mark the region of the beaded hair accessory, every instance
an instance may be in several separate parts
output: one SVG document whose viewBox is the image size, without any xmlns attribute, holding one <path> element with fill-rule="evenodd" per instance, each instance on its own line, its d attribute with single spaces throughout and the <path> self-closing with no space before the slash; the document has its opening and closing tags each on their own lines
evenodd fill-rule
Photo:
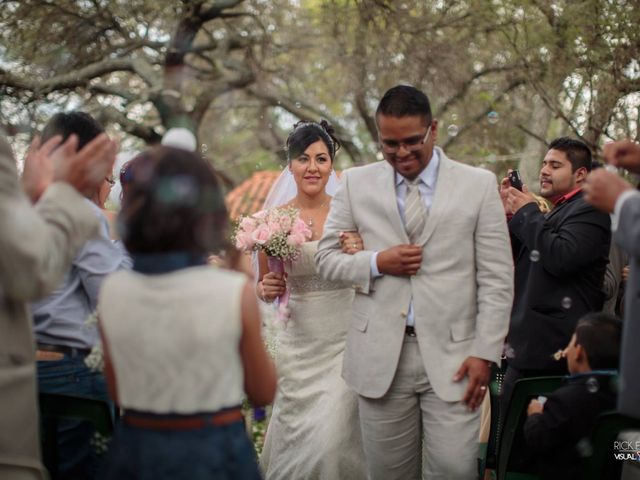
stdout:
<svg viewBox="0 0 640 480">
<path fill-rule="evenodd" d="M 285 150 L 287 153 L 287 157 L 289 157 L 289 151 L 291 139 L 296 133 L 302 129 L 309 128 L 317 130 L 323 139 L 328 141 L 330 150 L 331 158 L 335 158 L 336 153 L 340 149 L 341 145 L 335 136 L 335 130 L 326 120 L 322 119 L 319 123 L 311 121 L 302 120 L 294 124 L 293 130 L 287 138 L 285 145 Z M 292 158 L 288 158 L 289 162 Z"/>
</svg>

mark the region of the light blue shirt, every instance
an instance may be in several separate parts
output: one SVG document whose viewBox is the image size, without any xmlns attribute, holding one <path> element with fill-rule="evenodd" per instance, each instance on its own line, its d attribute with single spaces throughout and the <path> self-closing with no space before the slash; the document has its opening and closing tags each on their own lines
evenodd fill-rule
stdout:
<svg viewBox="0 0 640 480">
<path fill-rule="evenodd" d="M 45 299 L 30 304 L 37 342 L 53 345 L 73 347 L 83 349 L 92 349 L 98 338 L 97 325 L 88 325 L 87 321 L 97 307 L 99 290 L 105 278 L 110 274 L 122 268 L 131 269 L 132 261 L 121 242 L 111 240 L 107 219 L 99 207 L 92 202 L 86 200 L 100 221 L 99 235 L 85 243 L 74 259 L 71 268 L 66 274 L 60 286 Z"/>
<path fill-rule="evenodd" d="M 418 184 L 422 200 L 425 206 L 427 212 L 429 212 L 434 197 L 440 161 L 439 151 L 434 148 L 432 157 L 427 166 L 419 175 L 420 182 Z M 395 174 L 396 198 L 399 213 L 404 225 L 404 208 L 407 188 L 403 176 L 396 172 Z M 374 252 L 371 258 L 371 274 L 373 279 L 382 276 L 377 267 L 377 258 L 378 252 Z M 406 324 L 410 327 L 415 325 L 412 299 L 409 305 Z"/>
</svg>

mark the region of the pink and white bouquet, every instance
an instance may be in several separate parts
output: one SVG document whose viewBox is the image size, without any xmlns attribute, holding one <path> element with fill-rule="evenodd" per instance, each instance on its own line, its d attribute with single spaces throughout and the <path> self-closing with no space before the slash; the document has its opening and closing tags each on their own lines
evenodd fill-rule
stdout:
<svg viewBox="0 0 640 480">
<path fill-rule="evenodd" d="M 237 248 L 243 251 L 263 251 L 269 257 L 274 257 L 288 261 L 295 260 L 299 254 L 302 243 L 311 238 L 312 233 L 305 223 L 299 216 L 299 210 L 293 207 L 275 208 L 258 212 L 253 215 L 242 217 L 234 234 L 235 244 Z"/>
<path fill-rule="evenodd" d="M 262 251 L 267 255 L 269 272 L 284 273 L 284 261 L 291 262 L 299 256 L 302 244 L 311 238 L 312 232 L 299 215 L 299 210 L 293 207 L 277 208 L 261 211 L 251 216 L 242 216 L 234 233 L 234 242 L 237 248 L 242 251 Z M 290 317 L 290 313 L 287 307 L 289 299 L 289 289 L 278 298 L 278 319 L 285 327 Z"/>
</svg>

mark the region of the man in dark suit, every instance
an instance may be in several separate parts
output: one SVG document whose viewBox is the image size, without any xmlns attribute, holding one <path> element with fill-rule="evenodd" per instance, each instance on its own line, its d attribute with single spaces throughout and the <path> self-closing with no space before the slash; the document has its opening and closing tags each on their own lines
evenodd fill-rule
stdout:
<svg viewBox="0 0 640 480">
<path fill-rule="evenodd" d="M 602 287 L 611 239 L 609 215 L 595 209 L 583 199 L 582 186 L 591 168 L 592 161 L 590 149 L 582 142 L 564 137 L 551 142 L 540 172 L 540 194 L 555 205 L 549 213 L 543 214 L 525 185 L 522 192 L 512 187 L 506 177 L 501 183 L 501 195 L 506 213 L 511 217 L 508 223 L 515 266 L 515 293 L 506 348 L 508 367 L 503 388 L 503 406 L 507 405 L 515 380 L 529 376 L 567 374 L 566 363 L 553 355 L 568 344 L 579 319 L 587 313 L 601 310 L 604 302 Z"/>
<path fill-rule="evenodd" d="M 638 372 L 638 366 L 640 362 L 640 350 L 637 346 L 637 342 L 640 337 L 640 192 L 615 173 L 609 172 L 602 169 L 589 175 L 585 188 L 585 196 L 590 203 L 604 212 L 609 212 L 613 214 L 612 228 L 614 241 L 629 254 L 630 274 L 626 286 L 624 310 L 624 327 L 620 374 L 621 374 L 618 408 L 622 413 L 640 418 L 640 382 Z M 603 151 L 606 163 L 622 168 L 640 176 L 640 145 L 630 140 L 623 140 L 604 145 Z"/>
</svg>

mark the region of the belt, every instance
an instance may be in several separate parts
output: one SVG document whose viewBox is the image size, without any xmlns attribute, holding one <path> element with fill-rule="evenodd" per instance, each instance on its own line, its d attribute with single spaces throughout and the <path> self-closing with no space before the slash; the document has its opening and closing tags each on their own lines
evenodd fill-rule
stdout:
<svg viewBox="0 0 640 480">
<path fill-rule="evenodd" d="M 91 350 L 61 345 L 53 345 L 49 344 L 37 343 L 37 350 L 61 353 L 69 355 L 73 355 L 78 354 L 88 355 Z"/>
<path fill-rule="evenodd" d="M 123 414 L 123 421 L 128 425 L 140 428 L 156 430 L 192 430 L 199 429 L 209 426 L 215 426 L 219 427 L 231 424 L 239 421 L 244 418 L 240 407 L 233 408 L 213 413 L 208 413 L 189 415 L 168 415 L 143 413 L 127 410 Z"/>
<path fill-rule="evenodd" d="M 406 325 L 405 330 L 405 335 L 412 337 L 416 337 L 416 331 L 414 326 Z"/>
</svg>

